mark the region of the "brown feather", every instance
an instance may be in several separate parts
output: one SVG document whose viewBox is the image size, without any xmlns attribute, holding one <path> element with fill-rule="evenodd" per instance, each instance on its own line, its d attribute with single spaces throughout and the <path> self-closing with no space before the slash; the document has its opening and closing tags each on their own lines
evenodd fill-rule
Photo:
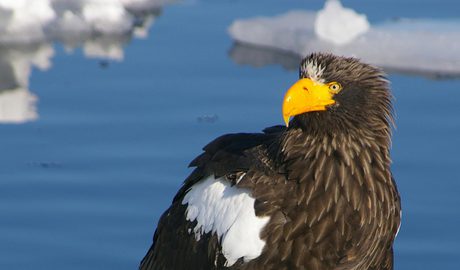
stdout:
<svg viewBox="0 0 460 270">
<path fill-rule="evenodd" d="M 393 270 L 393 255 L 392 246 L 400 220 L 400 198 L 390 171 L 390 158 L 389 154 L 391 127 L 393 121 L 390 92 L 384 74 L 378 69 L 352 58 L 337 57 L 329 54 L 312 54 L 302 61 L 300 72 L 302 78 L 308 76 L 307 63 L 315 63 L 324 67 L 322 77 L 327 82 L 336 81 L 341 83 L 343 90 L 333 98 L 338 102 L 325 111 L 305 113 L 294 117 L 288 129 L 281 127 L 267 128 L 264 133 L 250 134 L 230 134 L 222 136 L 206 146 L 203 153 L 192 161 L 191 166 L 196 167 L 177 194 L 171 206 L 161 218 L 154 236 L 154 243 L 141 263 L 140 270 L 226 269 L 230 270 L 293 269 L 324 270 Z M 199 241 L 189 231 L 195 225 L 185 220 L 186 206 L 181 203 L 184 196 L 193 185 L 210 175 L 221 176 L 237 188 L 246 188 L 255 199 L 254 207 L 257 216 L 269 216 L 270 220 L 259 235 L 265 243 L 261 256 L 247 262 L 242 258 L 228 268 L 218 235 L 212 233 L 204 234 Z"/>
</svg>

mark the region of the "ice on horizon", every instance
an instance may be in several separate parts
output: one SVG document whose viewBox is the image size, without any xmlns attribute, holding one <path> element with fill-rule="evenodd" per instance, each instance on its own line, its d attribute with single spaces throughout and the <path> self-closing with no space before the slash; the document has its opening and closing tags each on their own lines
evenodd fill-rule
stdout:
<svg viewBox="0 0 460 270">
<path fill-rule="evenodd" d="M 0 5 L 0 44 L 6 46 L 13 46 L 17 44 L 23 44 L 60 41 L 70 52 L 77 47 L 83 47 L 86 56 L 92 58 L 103 58 L 117 60 L 123 60 L 123 46 L 128 37 L 145 38 L 158 13 L 162 6 L 176 1 L 172 0 L 75 0 L 71 1 L 65 0 L 1 0 Z M 109 39 L 111 44 L 107 46 Z M 102 44 L 97 42 L 103 40 Z"/>
<path fill-rule="evenodd" d="M 292 11 L 285 14 L 273 17 L 262 17 L 236 20 L 229 28 L 230 35 L 236 42 L 266 48 L 270 48 L 293 53 L 302 56 L 315 51 L 330 52 L 339 55 L 358 57 L 368 62 L 388 69 L 409 72 L 430 73 L 452 75 L 460 75 L 460 20 L 404 19 L 395 20 L 372 25 L 366 30 L 362 15 L 350 12 L 350 10 L 342 7 L 338 0 L 328 0 L 324 9 L 318 12 L 301 10 Z M 339 18 L 348 12 L 347 16 L 350 24 L 344 26 L 339 23 L 340 19 L 331 19 L 329 25 L 321 17 L 332 9 Z M 346 28 L 351 34 L 348 41 L 343 36 L 343 32 Z M 329 37 L 324 38 L 325 34 Z"/>
<path fill-rule="evenodd" d="M 54 54 L 53 43 L 57 42 L 62 43 L 68 53 L 72 53 L 74 49 L 81 47 L 85 57 L 115 60 L 119 61 L 123 60 L 124 52 L 123 47 L 132 37 L 139 38 L 147 37 L 149 29 L 159 14 L 162 6 L 176 1 L 173 0 L 26 0 L 0 0 L 0 123 L 22 123 L 35 120 L 39 117 L 37 106 L 38 99 L 29 89 L 29 79 L 32 69 L 47 70 L 52 66 L 52 58 Z"/>
</svg>

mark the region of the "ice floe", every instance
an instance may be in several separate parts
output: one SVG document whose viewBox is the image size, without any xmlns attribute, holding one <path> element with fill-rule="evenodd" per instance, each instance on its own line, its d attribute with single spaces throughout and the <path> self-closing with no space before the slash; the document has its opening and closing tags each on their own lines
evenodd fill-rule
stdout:
<svg viewBox="0 0 460 270">
<path fill-rule="evenodd" d="M 0 123 L 21 123 L 38 119 L 37 102 L 38 98 L 29 90 L 29 79 L 31 71 L 34 67 L 45 71 L 51 67 L 54 53 L 53 44 L 57 42 L 63 44 L 66 51 L 70 53 L 75 49 L 81 47 L 86 57 L 121 61 L 123 57 L 123 47 L 132 38 L 145 38 L 156 17 L 160 15 L 162 6 L 175 2 L 175 0 L 31 0 L 0 0 Z"/>
<path fill-rule="evenodd" d="M 121 34 L 129 32 L 134 29 L 139 18 L 140 13 L 146 13 L 146 11 L 158 9 L 175 0 L 76 0 L 72 1 L 64 0 L 1 0 L 0 5 L 0 42 L 18 43 L 37 41 L 52 37 L 57 33 L 61 35 L 66 35 L 86 33 L 111 34 Z"/>
<path fill-rule="evenodd" d="M 460 76 L 460 20 L 406 19 L 393 20 L 370 26 L 366 31 L 366 19 L 361 15 L 342 7 L 337 0 L 328 0 L 324 9 L 318 12 L 298 10 L 274 17 L 264 17 L 236 20 L 229 28 L 229 33 L 238 44 L 232 51 L 232 56 L 236 61 L 248 63 L 247 59 L 243 60 L 242 52 L 247 58 L 250 51 L 254 52 L 256 47 L 264 51 L 263 55 L 273 58 L 268 52 L 267 48 L 281 52 L 287 52 L 300 56 L 316 51 L 323 51 L 341 55 L 354 56 L 392 71 L 414 73 L 419 73 L 431 76 Z M 330 23 L 320 22 L 322 16 L 335 9 L 335 14 L 354 22 L 349 25 L 341 25 L 341 19 L 333 19 Z M 269 62 L 274 59 L 264 60 L 259 53 L 258 62 L 254 65 L 261 65 L 264 61 Z M 344 31 L 351 34 L 350 38 L 346 39 L 342 36 Z"/>
<path fill-rule="evenodd" d="M 121 47 L 126 40 L 131 37 L 146 37 L 149 29 L 160 12 L 162 6 L 176 1 L 174 0 L 75 0 L 71 1 L 65 0 L 1 0 L 0 5 L 0 44 L 5 45 L 59 41 L 69 48 L 84 46 L 86 41 L 90 40 L 92 50 L 84 50 L 90 52 L 87 56 L 95 56 L 119 60 Z M 111 38 L 100 39 L 104 44 L 98 48 L 94 49 L 98 40 L 102 36 Z M 107 40 L 111 40 L 118 48 L 114 51 L 113 46 L 107 46 Z M 106 48 L 105 52 L 101 53 Z"/>
</svg>

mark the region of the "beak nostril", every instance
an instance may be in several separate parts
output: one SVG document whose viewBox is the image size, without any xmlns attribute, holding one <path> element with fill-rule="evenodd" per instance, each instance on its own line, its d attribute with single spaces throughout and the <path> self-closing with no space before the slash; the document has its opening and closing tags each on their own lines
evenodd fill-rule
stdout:
<svg viewBox="0 0 460 270">
<path fill-rule="evenodd" d="M 308 92 L 309 91 L 307 87 L 303 87 L 303 91 L 304 90 Z"/>
</svg>

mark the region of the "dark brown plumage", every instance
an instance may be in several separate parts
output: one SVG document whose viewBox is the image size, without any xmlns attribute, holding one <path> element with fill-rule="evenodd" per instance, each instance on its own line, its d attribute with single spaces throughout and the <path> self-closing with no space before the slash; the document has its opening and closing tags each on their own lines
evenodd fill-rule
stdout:
<svg viewBox="0 0 460 270">
<path fill-rule="evenodd" d="M 312 66 L 324 82 L 339 82 L 343 89 L 334 96 L 335 104 L 328 106 L 326 111 L 316 111 L 299 114 L 292 119 L 289 128 L 278 126 L 270 128 L 259 134 L 231 134 L 220 137 L 204 148 L 204 152 L 189 165 L 195 168 L 175 197 L 171 206 L 162 216 L 154 236 L 154 243 L 141 263 L 140 269 L 280 269 L 337 270 L 393 270 L 393 256 L 392 245 L 400 223 L 400 199 L 391 173 L 389 150 L 392 118 L 391 95 L 384 74 L 378 69 L 352 58 L 339 57 L 328 54 L 312 54 L 302 61 L 300 71 L 300 78 L 311 78 Z M 266 243 L 259 257 L 246 261 L 241 257 L 234 265 L 226 267 L 226 258 L 222 253 L 221 239 L 214 233 L 203 234 L 199 241 L 190 232 L 197 223 L 185 220 L 187 205 L 182 204 L 184 196 L 194 185 L 209 175 L 223 177 L 235 187 L 248 190 L 255 199 L 254 207 L 256 216 L 271 217 L 259 236 Z"/>
</svg>

